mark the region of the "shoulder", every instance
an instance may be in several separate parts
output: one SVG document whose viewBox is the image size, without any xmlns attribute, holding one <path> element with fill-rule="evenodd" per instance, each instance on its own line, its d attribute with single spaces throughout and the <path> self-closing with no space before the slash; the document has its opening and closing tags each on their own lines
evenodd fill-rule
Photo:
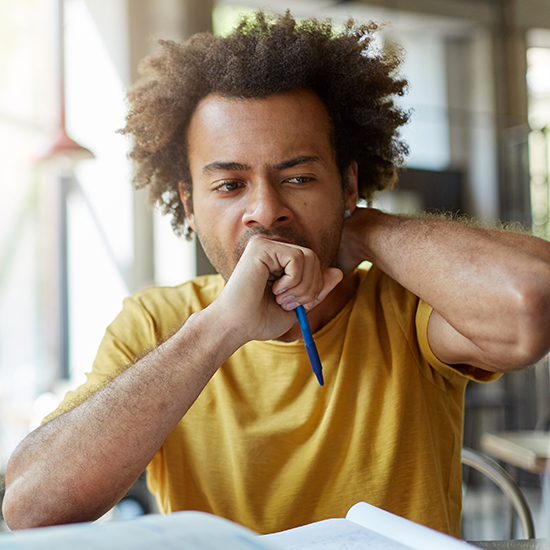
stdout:
<svg viewBox="0 0 550 550">
<path fill-rule="evenodd" d="M 367 264 L 358 269 L 358 273 L 360 280 L 357 294 L 358 299 L 369 303 L 371 307 L 376 307 L 376 304 L 385 310 L 391 310 L 399 319 L 414 319 L 415 314 L 418 306 L 419 298 L 385 273 L 375 265 Z"/>
<path fill-rule="evenodd" d="M 376 267 L 372 266 L 368 271 L 361 285 L 370 295 L 370 300 L 378 304 L 383 314 L 377 313 L 380 318 L 382 314 L 386 324 L 390 330 L 398 326 L 409 344 L 414 342 L 414 349 L 418 348 L 420 352 L 416 361 L 424 375 L 432 380 L 435 372 L 448 380 L 453 380 L 461 387 L 467 379 L 479 382 L 488 382 L 499 378 L 498 374 L 467 365 L 449 365 L 438 359 L 431 348 L 428 337 L 428 326 L 433 308 Z"/>
<path fill-rule="evenodd" d="M 172 287 L 150 287 L 136 292 L 124 300 L 122 309 L 107 329 L 106 335 L 114 339 L 128 342 L 136 340 L 141 344 L 145 341 L 151 346 L 155 346 L 170 334 L 193 313 L 203 309 L 212 303 L 223 289 L 224 283 L 222 277 L 209 275 L 196 278 L 188 282 Z"/>
<path fill-rule="evenodd" d="M 146 311 L 152 314 L 174 309 L 181 310 L 182 308 L 191 313 L 206 307 L 215 300 L 223 288 L 225 283 L 220 275 L 205 275 L 179 285 L 171 287 L 165 286 L 161 287 L 155 286 L 138 291 L 125 300 L 125 305 L 128 303 L 138 305 Z"/>
</svg>

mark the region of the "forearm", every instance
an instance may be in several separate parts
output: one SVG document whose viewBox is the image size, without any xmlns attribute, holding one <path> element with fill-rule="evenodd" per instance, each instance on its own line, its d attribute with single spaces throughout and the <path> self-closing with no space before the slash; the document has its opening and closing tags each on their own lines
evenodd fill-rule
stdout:
<svg viewBox="0 0 550 550">
<path fill-rule="evenodd" d="M 513 301 L 515 297 L 523 294 L 522 288 L 532 278 L 542 279 L 548 274 L 549 244 L 537 239 L 538 248 L 534 246 L 533 238 L 525 235 L 487 230 L 445 220 L 414 218 L 390 215 L 373 211 L 364 232 L 364 255 L 385 272 L 431 305 L 441 313 L 459 310 L 463 307 L 470 309 L 470 303 L 480 305 L 480 298 L 488 307 L 496 306 L 500 309 L 506 303 L 496 303 L 491 297 L 506 298 L 505 302 Z"/>
<path fill-rule="evenodd" d="M 545 353 L 549 344 L 550 304 L 550 243 L 527 235 L 508 232 L 488 230 L 442 220 L 418 219 L 387 215 L 373 210 L 366 220 L 363 238 L 365 256 L 398 282 L 432 306 L 438 315 L 450 325 L 444 337 L 453 339 L 475 362 L 492 370 L 525 366 Z M 453 337 L 450 333 L 451 328 L 458 333 Z M 439 357 L 443 360 L 454 359 L 450 357 Z"/>
<path fill-rule="evenodd" d="M 323 301 L 341 279 L 341 271 L 332 268 L 322 269 L 314 251 L 294 245 L 257 237 L 251 240 L 222 292 L 206 309 L 193 314 L 175 335 L 75 408 L 46 424 L 28 436 L 13 454 L 6 471 L 7 490 L 4 501 L 4 515 L 10 527 L 17 528 L 97 519 L 120 499 L 144 469 L 222 363 L 247 341 L 278 338 L 296 325 L 296 316 L 286 304 L 285 297 L 310 309 Z M 272 286 L 267 283 L 272 277 L 277 279 Z"/>
<path fill-rule="evenodd" d="M 7 489 L 4 502 L 4 514 L 9 526 L 15 528 L 94 520 L 111 508 L 125 493 L 145 468 L 167 437 L 187 411 L 221 363 L 234 351 L 234 346 L 206 310 L 193 315 L 175 335 L 78 406 L 31 433 L 20 445 L 8 463 L 6 474 Z"/>
</svg>

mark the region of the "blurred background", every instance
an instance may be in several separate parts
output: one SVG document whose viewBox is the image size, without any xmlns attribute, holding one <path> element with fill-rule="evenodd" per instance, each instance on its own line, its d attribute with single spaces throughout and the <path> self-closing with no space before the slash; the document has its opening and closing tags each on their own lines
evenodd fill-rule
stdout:
<svg viewBox="0 0 550 550">
<path fill-rule="evenodd" d="M 515 221 L 545 238 L 549 237 L 550 101 L 550 3 L 546 0 L 293 0 L 243 0 L 237 4 L 227 0 L 4 0 L 0 1 L 0 473 L 15 445 L 55 406 L 66 390 L 82 383 L 106 327 L 119 311 L 124 296 L 151 284 L 177 284 L 211 269 L 197 243 L 174 237 L 168 220 L 149 210 L 143 195 L 130 190 L 131 166 L 127 158 L 129 141 L 114 132 L 125 124 L 125 90 L 137 77 L 137 62 L 154 48 L 154 38 L 184 39 L 199 31 L 227 32 L 242 13 L 261 7 L 278 13 L 290 8 L 295 17 L 328 17 L 340 23 L 350 17 L 389 23 L 380 35 L 381 41 L 397 41 L 405 50 L 402 72 L 411 85 L 401 104 L 413 110 L 412 122 L 402 130 L 411 151 L 396 191 L 381 193 L 375 205 L 388 211 L 449 210 L 488 220 Z M 529 370 L 510 375 L 486 387 L 471 385 L 468 391 L 465 443 L 477 449 L 482 432 L 493 429 L 532 430 L 550 410 L 547 360 Z M 514 472 L 539 511 L 540 475 Z M 550 522 L 542 519 L 541 536 Z"/>
</svg>

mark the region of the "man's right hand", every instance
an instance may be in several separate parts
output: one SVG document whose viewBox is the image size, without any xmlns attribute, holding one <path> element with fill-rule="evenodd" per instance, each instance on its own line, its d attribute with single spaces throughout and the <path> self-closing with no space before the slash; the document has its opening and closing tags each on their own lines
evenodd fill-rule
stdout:
<svg viewBox="0 0 550 550">
<path fill-rule="evenodd" d="M 144 469 L 220 366 L 234 351 L 249 340 L 276 338 L 289 330 L 297 320 L 292 310 L 295 304 L 303 304 L 308 310 L 322 301 L 343 276 L 338 269 L 322 270 L 314 252 L 298 246 L 257 237 L 251 240 L 222 293 L 209 307 L 192 315 L 173 336 L 111 381 L 79 405 L 45 424 L 27 436 L 12 455 L 6 469 L 7 488 L 4 500 L 4 517 L 12 529 L 64 523 L 95 520 L 120 500 Z"/>
<path fill-rule="evenodd" d="M 310 310 L 322 302 L 330 292 L 342 279 L 342 272 L 335 268 L 322 269 L 318 257 L 312 250 L 293 244 L 273 240 L 260 236 L 251 239 L 221 294 L 209 308 L 223 326 L 224 335 L 232 339 L 236 349 L 250 340 L 264 340 L 277 338 L 289 330 L 297 320 L 293 310 L 299 305 L 303 305 L 306 310 Z"/>
</svg>

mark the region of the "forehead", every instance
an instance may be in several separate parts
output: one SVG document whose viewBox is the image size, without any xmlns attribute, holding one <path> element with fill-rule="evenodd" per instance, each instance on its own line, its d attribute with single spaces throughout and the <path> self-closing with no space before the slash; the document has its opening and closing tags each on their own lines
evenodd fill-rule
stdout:
<svg viewBox="0 0 550 550">
<path fill-rule="evenodd" d="M 331 123 L 327 112 L 321 101 L 314 93 L 307 90 L 296 90 L 258 99 L 242 99 L 228 98 L 215 94 L 208 95 L 198 105 L 192 117 L 188 133 L 189 160 L 192 171 L 195 163 L 217 160 L 246 160 L 240 157 L 246 156 L 251 161 L 269 163 L 277 163 L 287 157 L 310 154 L 333 157 L 331 142 Z"/>
</svg>

